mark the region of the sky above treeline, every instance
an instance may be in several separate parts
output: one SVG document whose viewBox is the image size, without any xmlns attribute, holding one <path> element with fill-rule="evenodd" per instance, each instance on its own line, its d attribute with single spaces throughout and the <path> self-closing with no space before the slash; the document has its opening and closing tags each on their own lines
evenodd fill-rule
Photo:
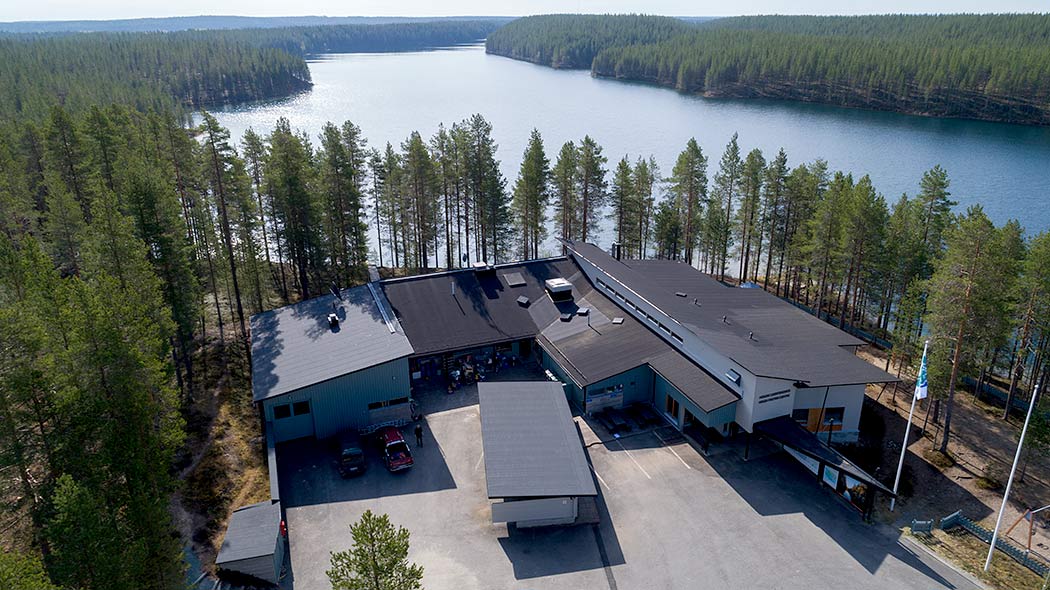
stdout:
<svg viewBox="0 0 1050 590">
<path fill-rule="evenodd" d="M 511 16 L 551 13 L 639 13 L 681 16 L 726 16 L 746 14 L 831 14 L 1042 12 L 1050 10 L 1047 0 L 819 0 L 743 0 L 729 3 L 722 0 L 517 0 L 397 0 L 301 0 L 291 3 L 286 0 L 182 0 L 174 3 L 168 0 L 0 0 L 0 21 L 41 20 L 92 20 L 205 15 L 280 16 L 318 15 L 331 16 L 449 16 L 466 15 Z"/>
</svg>

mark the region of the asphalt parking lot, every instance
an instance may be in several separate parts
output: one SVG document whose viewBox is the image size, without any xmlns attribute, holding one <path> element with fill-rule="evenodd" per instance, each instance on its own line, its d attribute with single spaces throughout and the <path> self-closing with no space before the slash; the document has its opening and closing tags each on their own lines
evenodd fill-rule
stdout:
<svg viewBox="0 0 1050 590">
<path fill-rule="evenodd" d="M 292 573 L 294 590 L 328 590 L 329 553 L 350 547 L 348 525 L 367 509 L 388 513 L 392 521 L 411 530 L 411 560 L 424 567 L 424 586 L 431 590 L 514 589 L 803 588 L 976 588 L 971 583 L 928 555 L 899 542 L 893 531 L 861 522 L 860 516 L 826 492 L 788 455 L 753 449 L 751 461 L 743 462 L 740 445 L 721 445 L 707 458 L 665 429 L 602 444 L 585 423 L 582 427 L 601 492 L 602 525 L 526 530 L 492 524 L 485 486 L 478 406 L 470 391 L 420 401 L 426 414 L 424 446 L 412 445 L 416 465 L 405 473 L 387 473 L 373 452 L 366 475 L 345 481 L 336 474 L 333 449 L 310 440 L 287 444 L 277 449 L 282 498 L 286 510 Z M 405 436 L 413 444 L 410 428 Z"/>
</svg>

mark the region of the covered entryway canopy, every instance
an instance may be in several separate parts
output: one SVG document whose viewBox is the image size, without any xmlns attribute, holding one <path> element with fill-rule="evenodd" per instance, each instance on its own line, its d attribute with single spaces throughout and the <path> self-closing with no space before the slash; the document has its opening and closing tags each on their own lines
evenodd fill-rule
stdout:
<svg viewBox="0 0 1050 590">
<path fill-rule="evenodd" d="M 874 505 L 874 495 L 876 491 L 894 496 L 893 492 L 874 477 L 859 467 L 833 448 L 820 441 L 817 436 L 805 429 L 789 416 L 782 416 L 754 424 L 754 431 L 779 444 L 791 455 L 817 476 L 819 480 L 843 497 L 868 518 Z"/>
<path fill-rule="evenodd" d="M 571 523 L 576 522 L 580 497 L 595 497 L 597 492 L 587 460 L 561 384 L 556 382 L 483 382 L 478 385 L 488 499 L 503 500 L 492 505 L 492 522 L 515 522 L 519 527 Z"/>
</svg>

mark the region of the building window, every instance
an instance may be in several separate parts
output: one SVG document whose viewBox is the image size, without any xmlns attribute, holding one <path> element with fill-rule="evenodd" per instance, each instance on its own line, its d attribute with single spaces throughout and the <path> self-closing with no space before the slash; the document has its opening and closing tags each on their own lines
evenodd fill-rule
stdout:
<svg viewBox="0 0 1050 590">
<path fill-rule="evenodd" d="M 406 397 L 394 398 L 396 399 L 373 402 L 367 405 L 368 410 L 376 410 L 385 407 L 408 403 L 410 398 Z"/>
<path fill-rule="evenodd" d="M 305 415 L 310 413 L 310 401 L 299 401 L 292 404 L 293 415 L 298 416 Z"/>
<path fill-rule="evenodd" d="M 796 421 L 799 425 L 804 427 L 808 427 L 809 413 L 809 409 L 797 409 L 793 410 L 792 415 L 792 419 Z"/>
<path fill-rule="evenodd" d="M 659 323 L 659 328 L 666 333 L 669 334 L 671 333 L 670 329 L 665 325 L 663 323 Z"/>
<path fill-rule="evenodd" d="M 845 408 L 841 407 L 829 408 L 831 407 L 825 409 L 824 414 L 824 425 L 828 426 L 834 424 L 843 425 L 844 413 Z"/>
<path fill-rule="evenodd" d="M 275 420 L 287 418 L 291 416 L 291 408 L 289 404 L 281 404 L 273 407 L 273 416 Z"/>
<path fill-rule="evenodd" d="M 613 294 L 615 294 L 615 297 L 621 301 L 626 301 L 624 295 L 621 294 L 617 292 Z"/>
</svg>

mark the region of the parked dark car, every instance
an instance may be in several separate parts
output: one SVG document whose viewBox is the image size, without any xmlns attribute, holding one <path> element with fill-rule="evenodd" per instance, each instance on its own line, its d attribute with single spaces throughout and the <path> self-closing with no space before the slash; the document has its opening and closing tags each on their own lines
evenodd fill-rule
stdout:
<svg viewBox="0 0 1050 590">
<path fill-rule="evenodd" d="M 345 433 L 338 438 L 338 470 L 341 476 L 345 478 L 361 475 L 367 470 L 367 460 L 359 439 L 356 434 L 350 433 Z"/>
<path fill-rule="evenodd" d="M 401 433 L 400 430 L 392 426 L 388 426 L 379 430 L 377 434 L 379 443 L 382 450 L 382 456 L 387 469 L 391 472 L 403 470 L 410 468 L 414 462 L 408 445 Z"/>
</svg>

